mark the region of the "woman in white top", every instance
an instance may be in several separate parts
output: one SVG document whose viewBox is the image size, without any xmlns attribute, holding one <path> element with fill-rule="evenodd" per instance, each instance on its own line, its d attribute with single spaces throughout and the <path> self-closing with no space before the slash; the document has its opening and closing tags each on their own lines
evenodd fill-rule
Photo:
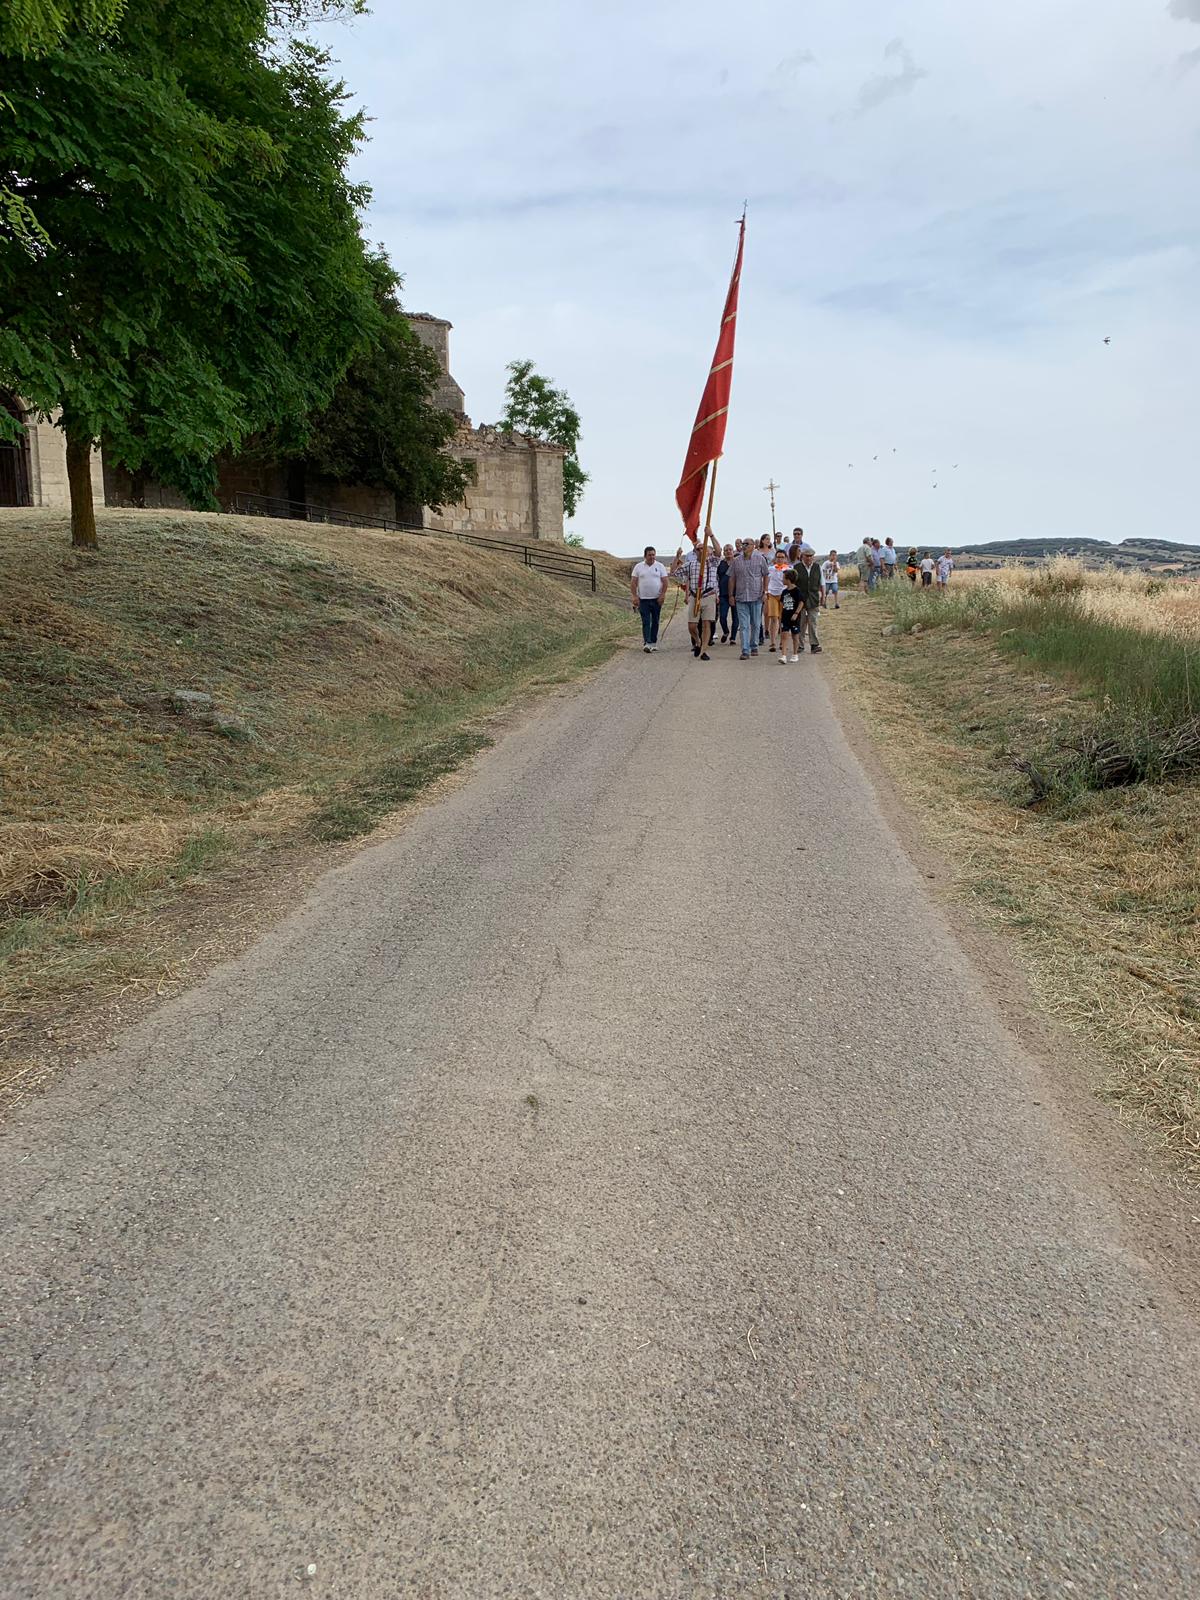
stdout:
<svg viewBox="0 0 1200 1600">
<path fill-rule="evenodd" d="M 764 610 L 766 631 L 770 642 L 770 651 L 775 652 L 779 646 L 782 614 L 781 599 L 784 588 L 784 574 L 790 567 L 785 550 L 779 549 L 773 553 L 773 560 L 768 572 L 765 606 Z"/>
</svg>

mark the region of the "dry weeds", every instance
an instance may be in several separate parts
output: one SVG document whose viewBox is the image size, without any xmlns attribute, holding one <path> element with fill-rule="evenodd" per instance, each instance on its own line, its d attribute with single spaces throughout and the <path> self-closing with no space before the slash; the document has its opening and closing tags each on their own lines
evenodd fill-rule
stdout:
<svg viewBox="0 0 1200 1600">
<path fill-rule="evenodd" d="M 945 629 L 883 637 L 886 615 L 876 603 L 844 608 L 837 665 L 840 688 L 860 710 L 911 809 L 910 821 L 941 852 L 949 878 L 989 925 L 1009 937 L 1043 1008 L 1084 1043 L 1097 1065 L 1103 1089 L 1128 1114 L 1151 1126 L 1200 1177 L 1200 785 L 1192 783 L 1145 785 L 1080 795 L 1070 806 L 1043 813 L 1030 808 L 1012 772 L 1012 751 L 1087 717 L 1087 701 L 1060 682 L 1037 686 L 1038 675 L 1000 654 L 984 634 Z M 999 581 L 1022 584 L 1006 573 Z"/>
<path fill-rule="evenodd" d="M 57 1012 L 87 994 L 109 1000 L 125 986 L 152 987 L 189 955 L 184 916 L 161 947 L 150 925 L 198 883 L 308 837 L 321 807 L 380 785 L 379 773 L 494 712 L 523 689 L 568 678 L 633 630 L 630 614 L 578 587 L 526 569 L 508 553 L 478 551 L 453 541 L 229 516 L 166 512 L 100 512 L 98 558 L 78 557 L 69 548 L 66 518 L 56 512 L 0 511 L 0 554 L 7 574 L 0 605 L 0 1039 L 24 1086 L 40 1076 L 40 1040 L 53 1031 Z M 226 737 L 163 703 L 175 689 L 199 690 L 249 729 L 249 737 Z"/>
</svg>

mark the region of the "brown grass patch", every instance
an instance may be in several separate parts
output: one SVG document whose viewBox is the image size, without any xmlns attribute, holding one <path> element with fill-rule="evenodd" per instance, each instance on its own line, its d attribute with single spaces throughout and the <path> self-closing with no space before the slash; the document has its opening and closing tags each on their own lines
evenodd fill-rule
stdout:
<svg viewBox="0 0 1200 1600">
<path fill-rule="evenodd" d="M 187 956 L 186 917 L 160 948 L 150 925 L 204 882 L 272 852 L 359 833 L 481 742 L 476 729 L 518 693 L 563 680 L 600 660 L 634 629 L 630 614 L 574 585 L 529 570 L 509 554 L 476 551 L 451 540 L 195 513 L 101 511 L 99 556 L 74 555 L 61 513 L 0 511 L 0 554 L 6 573 L 0 604 L 0 1051 L 21 1064 L 22 1083 L 36 1079 L 40 1038 L 85 994 L 108 1000 L 127 984 L 152 985 Z M 173 708 L 172 690 L 205 693 L 228 725 Z"/>
<path fill-rule="evenodd" d="M 891 612 L 877 601 L 844 608 L 837 669 L 840 688 L 863 715 L 901 792 L 912 803 L 911 821 L 942 853 L 950 879 L 986 923 L 1009 938 L 1042 1006 L 1086 1045 L 1099 1067 L 1104 1093 L 1150 1127 L 1200 1176 L 1200 849 L 1200 785 L 1182 782 L 1082 793 L 1055 808 L 1030 808 L 1028 785 L 1014 769 L 1014 755 L 1069 733 L 1095 713 L 1084 691 L 1002 654 L 984 633 L 947 628 L 883 636 Z"/>
</svg>

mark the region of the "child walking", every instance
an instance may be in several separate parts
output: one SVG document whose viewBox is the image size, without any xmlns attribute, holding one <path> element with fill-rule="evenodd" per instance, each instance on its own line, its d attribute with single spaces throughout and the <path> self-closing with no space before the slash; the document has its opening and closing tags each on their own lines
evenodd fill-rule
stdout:
<svg viewBox="0 0 1200 1600">
<path fill-rule="evenodd" d="M 779 600 L 781 606 L 779 656 L 780 665 L 796 661 L 799 657 L 801 638 L 800 633 L 803 608 L 797 576 L 793 568 L 788 568 L 783 576 L 784 588 Z"/>
</svg>

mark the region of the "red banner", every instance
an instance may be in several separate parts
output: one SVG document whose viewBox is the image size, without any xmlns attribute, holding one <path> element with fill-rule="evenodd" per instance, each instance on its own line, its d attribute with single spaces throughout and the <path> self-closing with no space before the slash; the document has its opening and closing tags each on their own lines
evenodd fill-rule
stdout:
<svg viewBox="0 0 1200 1600">
<path fill-rule="evenodd" d="M 744 245 L 745 217 L 740 223 L 738 248 L 713 361 L 690 440 L 682 476 L 676 492 L 676 499 L 688 537 L 696 543 L 709 465 L 722 455 L 730 399 L 739 287 Z"/>
</svg>

